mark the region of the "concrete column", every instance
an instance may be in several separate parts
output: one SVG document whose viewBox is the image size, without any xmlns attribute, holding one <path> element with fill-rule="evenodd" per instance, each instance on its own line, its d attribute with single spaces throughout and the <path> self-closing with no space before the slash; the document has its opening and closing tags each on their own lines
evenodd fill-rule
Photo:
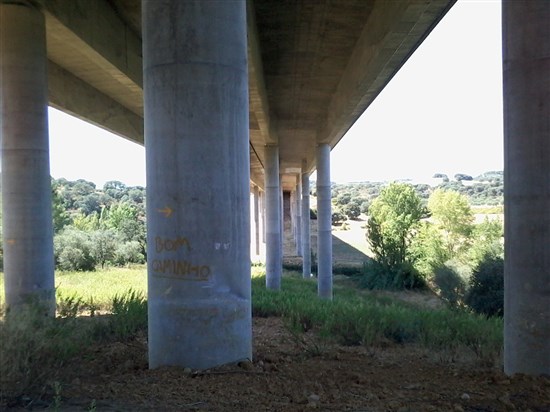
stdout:
<svg viewBox="0 0 550 412">
<path fill-rule="evenodd" d="M 265 181 L 266 213 L 266 285 L 267 289 L 280 290 L 281 284 L 282 269 L 281 216 L 281 195 L 279 175 L 279 152 L 277 146 L 265 146 Z"/>
<path fill-rule="evenodd" d="M 507 374 L 522 373 L 536 375 L 543 374 L 550 375 L 550 146 L 550 2 L 543 0 L 503 1 L 503 28 L 504 144 L 505 169 L 505 299 L 504 322 L 504 369 Z"/>
<path fill-rule="evenodd" d="M 317 148 L 317 216 L 318 231 L 317 238 L 318 250 L 317 254 L 318 268 L 318 296 L 325 299 L 332 299 L 332 235 L 331 230 L 332 226 L 331 211 L 330 156 L 330 146 L 327 144 L 320 144 Z"/>
<path fill-rule="evenodd" d="M 205 2 L 198 0 L 144 0 L 142 4 L 146 163 L 147 167 L 149 366 L 155 368 L 165 365 L 181 366 L 202 369 L 251 358 L 250 221 L 247 52 L 246 1 Z"/>
<path fill-rule="evenodd" d="M 301 174 L 302 183 L 301 187 L 302 195 L 302 201 L 301 205 L 302 211 L 302 228 L 301 232 L 302 240 L 303 274 L 304 278 L 311 278 L 311 257 L 310 234 L 310 216 L 309 175 L 305 172 Z"/>
<path fill-rule="evenodd" d="M 296 223 L 295 208 L 294 209 L 295 201 L 295 191 L 291 191 L 289 195 L 290 219 L 291 217 L 291 232 L 293 240 L 295 240 L 296 232 L 296 226 L 295 228 Z"/>
<path fill-rule="evenodd" d="M 29 1 L 20 1 L 7 4 L 0 3 L 0 104 L 3 230 L 5 289 L 6 305 L 13 310 L 27 302 L 40 302 L 49 315 L 55 315 L 55 301 L 51 185 L 49 164 L 47 66 L 45 26 L 44 14 Z"/>
<path fill-rule="evenodd" d="M 259 210 L 259 188 L 255 184 L 253 191 L 253 199 L 254 205 L 253 209 L 254 217 L 254 236 L 255 236 L 254 240 L 255 254 L 256 256 L 260 255 L 260 233 Z"/>
<path fill-rule="evenodd" d="M 299 174 L 297 177 L 297 183 L 295 195 L 295 200 L 296 222 L 296 252 L 297 256 L 302 256 L 302 240 L 301 231 L 302 233 L 301 224 L 301 218 L 302 214 L 301 205 L 301 177 Z"/>
<path fill-rule="evenodd" d="M 261 226 L 261 235 L 262 243 L 266 244 L 266 219 L 265 192 L 263 191 L 261 192 L 260 193 L 260 204 Z"/>
</svg>

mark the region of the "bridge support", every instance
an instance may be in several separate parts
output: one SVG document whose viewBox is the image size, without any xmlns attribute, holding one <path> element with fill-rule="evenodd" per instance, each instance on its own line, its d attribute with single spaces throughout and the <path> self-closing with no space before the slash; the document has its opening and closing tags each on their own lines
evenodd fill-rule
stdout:
<svg viewBox="0 0 550 412">
<path fill-rule="evenodd" d="M 330 146 L 327 144 L 320 144 L 317 148 L 317 210 L 318 236 L 317 240 L 318 250 L 317 256 L 318 266 L 318 294 L 320 298 L 328 299 L 332 299 L 332 232 L 331 193 L 330 170 Z"/>
<path fill-rule="evenodd" d="M 259 190 L 258 186 L 254 185 L 253 192 L 253 207 L 254 229 L 254 252 L 257 258 L 260 254 L 260 237 L 259 204 Z"/>
<path fill-rule="evenodd" d="M 0 2 L 0 104 L 3 232 L 5 287 L 6 304 L 12 311 L 28 302 L 39 302 L 50 316 L 55 315 L 55 299 L 51 186 L 49 166 L 47 64 L 44 14 L 29 1 L 6 3 Z"/>
<path fill-rule="evenodd" d="M 202 369 L 251 358 L 250 231 L 249 140 L 246 11 L 245 1 L 204 2 L 199 0 L 144 0 L 142 4 L 143 24 L 145 131 L 147 169 L 149 353 L 149 367 L 155 368 L 165 365 L 182 366 Z"/>
<path fill-rule="evenodd" d="M 550 138 L 550 78 L 550 2 L 543 0 L 533 0 L 523 2 L 503 1 L 504 110 L 505 168 L 505 262 L 504 369 L 507 374 L 522 373 L 535 375 L 542 374 L 550 375 Z"/>
<path fill-rule="evenodd" d="M 302 217 L 301 202 L 301 175 L 297 175 L 297 179 L 295 195 L 295 211 L 296 223 L 295 227 L 296 251 L 297 256 L 302 256 L 302 238 L 301 234 L 302 230 L 302 226 L 301 221 Z"/>
<path fill-rule="evenodd" d="M 301 206 L 302 210 L 302 221 L 301 219 L 302 228 L 301 235 L 302 239 L 303 277 L 306 278 L 311 278 L 311 257 L 310 234 L 310 201 L 309 192 L 310 188 L 309 179 L 309 175 L 303 171 L 301 175 L 302 182 L 301 186 L 302 198 Z"/>
<path fill-rule="evenodd" d="M 277 146 L 269 145 L 265 147 L 265 178 L 266 220 L 266 285 L 267 289 L 280 290 L 281 286 L 282 266 L 282 231 L 281 196 L 279 169 L 279 152 Z"/>
</svg>

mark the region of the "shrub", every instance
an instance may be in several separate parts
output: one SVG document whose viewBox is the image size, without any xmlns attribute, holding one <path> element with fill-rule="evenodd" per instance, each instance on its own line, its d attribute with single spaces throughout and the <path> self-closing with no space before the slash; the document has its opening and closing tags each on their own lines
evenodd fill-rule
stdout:
<svg viewBox="0 0 550 412">
<path fill-rule="evenodd" d="M 54 237 L 54 250 L 57 267 L 62 270 L 73 271 L 94 271 L 96 262 L 92 252 L 93 247 L 90 233 L 72 228 L 67 228 Z"/>
<path fill-rule="evenodd" d="M 142 248 L 139 242 L 135 241 L 129 241 L 119 245 L 114 252 L 113 262 L 115 265 L 122 266 L 131 263 L 145 263 L 145 258 L 141 252 Z"/>
<path fill-rule="evenodd" d="M 363 263 L 363 272 L 359 281 L 359 285 L 364 288 L 371 289 L 387 289 L 391 290 L 400 289 L 407 289 L 420 288 L 425 286 L 425 280 L 412 265 L 407 263 L 402 264 L 398 269 L 395 269 L 390 272 L 385 266 L 374 260 L 371 260 Z"/>
<path fill-rule="evenodd" d="M 442 299 L 446 301 L 451 308 L 457 308 L 463 306 L 464 298 L 467 290 L 468 280 L 470 276 L 470 268 L 456 260 L 450 260 L 443 265 L 435 269 L 434 282 L 438 289 Z"/>
<path fill-rule="evenodd" d="M 503 316 L 504 308 L 504 260 L 499 257 L 494 257 L 488 256 L 482 261 L 474 271 L 470 280 L 470 287 L 466 299 L 466 303 L 474 312 L 488 316 Z"/>
<path fill-rule="evenodd" d="M 335 226 L 341 224 L 346 218 L 346 216 L 342 213 L 338 211 L 334 211 L 332 214 L 332 225 Z"/>
</svg>

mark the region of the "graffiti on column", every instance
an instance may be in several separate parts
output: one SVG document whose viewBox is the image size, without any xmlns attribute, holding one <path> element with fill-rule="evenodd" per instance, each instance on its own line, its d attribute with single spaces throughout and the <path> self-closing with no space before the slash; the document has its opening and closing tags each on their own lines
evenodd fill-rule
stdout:
<svg viewBox="0 0 550 412">
<path fill-rule="evenodd" d="M 164 255 L 162 258 L 154 259 L 152 265 L 153 276 L 160 277 L 167 277 L 190 281 L 208 281 L 211 274 L 210 266 L 202 264 L 198 264 L 189 260 L 182 260 L 169 256 L 177 252 L 183 253 L 192 251 L 191 245 L 188 239 L 184 237 L 170 238 L 164 238 L 157 236 L 155 239 L 155 250 L 158 255 Z"/>
</svg>

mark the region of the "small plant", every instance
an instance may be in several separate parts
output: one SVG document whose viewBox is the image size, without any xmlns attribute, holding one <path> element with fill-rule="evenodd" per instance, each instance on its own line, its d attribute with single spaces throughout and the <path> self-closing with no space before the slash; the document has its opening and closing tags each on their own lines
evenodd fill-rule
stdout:
<svg viewBox="0 0 550 412">
<path fill-rule="evenodd" d="M 59 291 L 57 294 L 57 312 L 60 317 L 65 318 L 75 318 L 79 313 L 83 311 L 85 304 L 83 300 L 75 294 L 68 296 L 63 296 Z"/>
<path fill-rule="evenodd" d="M 133 335 L 139 330 L 147 329 L 147 302 L 143 294 L 134 290 L 129 290 L 125 295 L 115 295 L 112 301 L 112 315 L 110 319 L 110 326 L 112 331 L 116 338 L 125 339 Z"/>
</svg>

